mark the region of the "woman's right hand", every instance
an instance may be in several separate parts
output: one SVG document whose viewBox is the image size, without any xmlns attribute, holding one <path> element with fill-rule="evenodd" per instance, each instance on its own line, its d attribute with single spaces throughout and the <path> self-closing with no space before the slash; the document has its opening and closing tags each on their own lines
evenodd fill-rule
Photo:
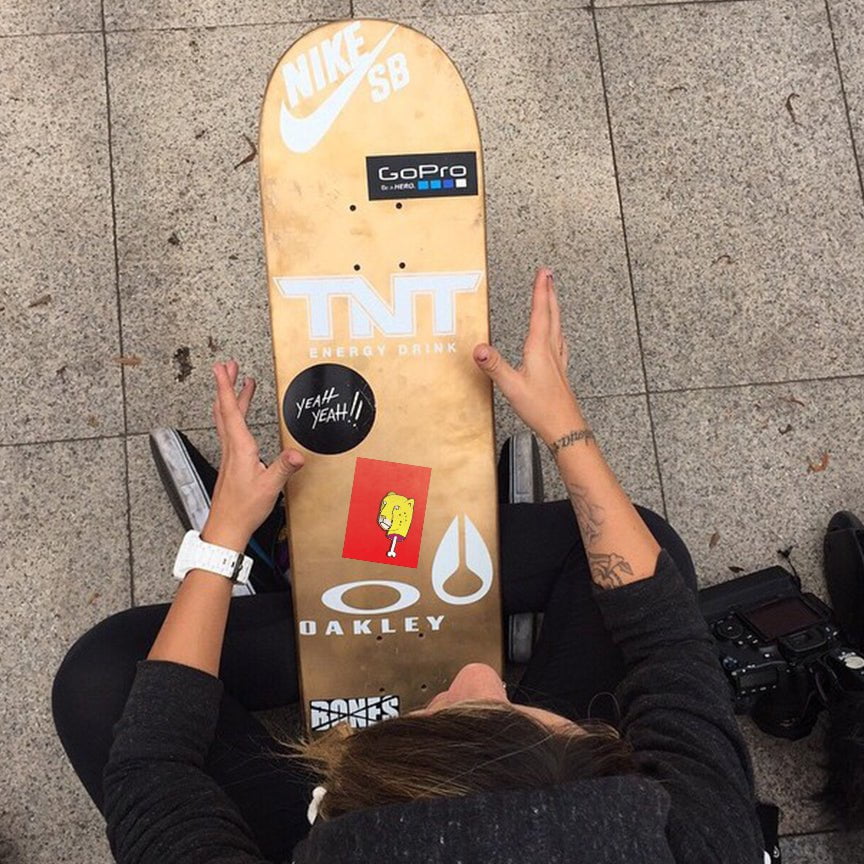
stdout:
<svg viewBox="0 0 864 864">
<path fill-rule="evenodd" d="M 580 409 L 567 377 L 568 349 L 561 328 L 560 311 L 554 287 L 552 272 L 547 268 L 539 268 L 535 277 L 531 314 L 528 333 L 524 343 L 522 364 L 514 370 L 495 348 L 484 343 L 475 346 L 473 356 L 476 363 L 497 385 L 516 413 L 547 445 L 582 422 Z"/>
</svg>

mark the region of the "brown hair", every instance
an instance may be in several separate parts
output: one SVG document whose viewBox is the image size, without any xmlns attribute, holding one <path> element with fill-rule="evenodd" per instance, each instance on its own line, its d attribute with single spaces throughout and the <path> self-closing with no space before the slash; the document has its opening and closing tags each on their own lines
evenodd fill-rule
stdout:
<svg viewBox="0 0 864 864">
<path fill-rule="evenodd" d="M 507 703 L 466 702 L 428 714 L 410 714 L 358 730 L 342 724 L 316 738 L 289 745 L 290 749 L 317 774 L 327 790 L 319 808 L 322 818 L 333 818 L 346 812 L 431 797 L 451 797 L 511 788 L 537 788 L 584 778 L 637 773 L 630 745 L 621 739 L 616 729 L 598 720 L 553 729 Z"/>
</svg>

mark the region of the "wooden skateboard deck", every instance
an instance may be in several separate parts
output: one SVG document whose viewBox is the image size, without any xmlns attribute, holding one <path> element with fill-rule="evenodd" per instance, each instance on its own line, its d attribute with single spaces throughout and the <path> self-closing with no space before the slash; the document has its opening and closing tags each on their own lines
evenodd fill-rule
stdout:
<svg viewBox="0 0 864 864">
<path fill-rule="evenodd" d="M 483 172 L 478 126 L 471 101 L 457 69 L 437 45 L 413 29 L 380 19 L 333 22 L 305 34 L 283 55 L 269 81 L 262 109 L 259 148 L 261 190 L 281 440 L 305 453 L 306 463 L 285 491 L 301 689 L 308 728 L 315 733 L 343 721 L 361 727 L 420 708 L 468 662 L 479 661 L 502 670 L 496 477 L 491 383 L 471 359 L 475 344 L 489 340 Z"/>
</svg>

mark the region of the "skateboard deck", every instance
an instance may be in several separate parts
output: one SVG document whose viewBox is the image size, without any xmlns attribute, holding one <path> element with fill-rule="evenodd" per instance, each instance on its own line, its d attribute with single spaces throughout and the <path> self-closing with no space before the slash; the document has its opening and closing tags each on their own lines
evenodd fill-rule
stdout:
<svg viewBox="0 0 864 864">
<path fill-rule="evenodd" d="M 281 440 L 305 453 L 305 467 L 289 481 L 285 496 L 301 692 L 308 730 L 318 733 L 344 721 L 360 728 L 421 707 L 468 662 L 484 662 L 502 670 L 495 451 L 491 384 L 471 358 L 475 344 L 489 340 L 483 171 L 478 127 L 471 99 L 455 66 L 437 45 L 413 29 L 380 19 L 331 22 L 304 35 L 282 56 L 269 81 L 262 108 L 259 146 L 260 180 Z"/>
</svg>

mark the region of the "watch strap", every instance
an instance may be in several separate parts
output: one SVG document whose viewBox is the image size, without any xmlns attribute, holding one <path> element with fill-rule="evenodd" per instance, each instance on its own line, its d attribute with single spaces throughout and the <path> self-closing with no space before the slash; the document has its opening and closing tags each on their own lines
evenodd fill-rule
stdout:
<svg viewBox="0 0 864 864">
<path fill-rule="evenodd" d="M 218 574 L 235 583 L 247 584 L 252 565 L 252 559 L 240 552 L 203 541 L 198 531 L 190 530 L 185 534 L 175 561 L 173 574 L 176 579 L 182 581 L 190 570 L 199 569 Z"/>
</svg>

